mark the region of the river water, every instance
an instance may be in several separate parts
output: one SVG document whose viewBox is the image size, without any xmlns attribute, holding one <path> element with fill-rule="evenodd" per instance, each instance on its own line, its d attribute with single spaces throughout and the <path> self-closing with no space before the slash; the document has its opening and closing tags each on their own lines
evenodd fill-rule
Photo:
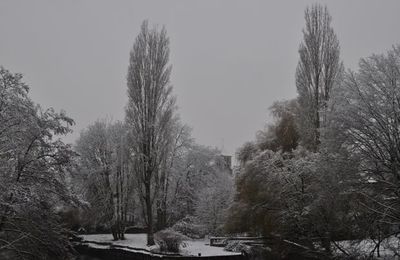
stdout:
<svg viewBox="0 0 400 260">
<path fill-rule="evenodd" d="M 81 255 L 79 256 L 74 260 L 105 260 L 107 259 L 103 259 L 95 257 L 85 255 Z"/>
</svg>

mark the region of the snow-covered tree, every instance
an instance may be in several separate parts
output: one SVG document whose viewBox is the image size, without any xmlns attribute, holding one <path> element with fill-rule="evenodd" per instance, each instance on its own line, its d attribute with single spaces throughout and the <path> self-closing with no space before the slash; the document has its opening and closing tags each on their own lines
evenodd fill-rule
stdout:
<svg viewBox="0 0 400 260">
<path fill-rule="evenodd" d="M 28 86 L 22 82 L 22 74 L 13 74 L 0 66 L 0 258 L 5 259 L 69 259 L 70 246 L 68 241 L 67 232 L 61 227 L 57 214 L 57 206 L 71 203 L 72 199 L 66 186 L 65 177 L 72 163 L 71 159 L 74 155 L 69 145 L 64 144 L 59 137 L 68 133 L 73 122 L 64 112 L 58 113 L 51 109 L 43 109 L 28 98 Z"/>
<path fill-rule="evenodd" d="M 153 230 L 154 232 L 153 215 L 153 208 L 157 193 L 156 183 L 159 178 L 159 173 L 160 166 L 164 160 L 165 153 L 165 148 L 170 141 L 168 133 L 173 124 L 174 113 L 175 109 L 175 100 L 172 94 L 172 88 L 170 81 L 171 66 L 169 64 L 169 40 L 167 36 L 165 28 L 157 31 L 157 28 L 149 29 L 147 21 L 144 21 L 131 51 L 127 78 L 128 94 L 128 102 L 126 112 L 126 121 L 130 131 L 130 148 L 134 154 L 135 158 L 135 169 L 136 177 L 139 181 L 138 189 L 144 211 L 145 220 L 148 231 L 147 241 L 148 245 L 154 245 Z"/>
<path fill-rule="evenodd" d="M 300 110 L 298 123 L 302 145 L 315 151 L 320 142 L 320 128 L 325 126 L 327 106 L 333 86 L 340 77 L 342 68 L 339 58 L 340 52 L 339 42 L 335 33 L 331 25 L 332 18 L 327 9 L 319 4 L 315 4 L 305 10 L 305 20 L 306 24 L 303 33 L 303 41 L 300 45 L 299 50 L 300 57 L 296 72 L 296 85 L 299 96 L 298 97 Z"/>
<path fill-rule="evenodd" d="M 372 56 L 360 60 L 358 72 L 348 71 L 340 91 L 338 110 L 334 119 L 341 128 L 349 151 L 361 157 L 360 172 L 360 179 L 368 183 L 367 187 L 373 190 L 372 194 L 365 190 L 364 195 L 370 198 L 376 206 L 374 210 L 381 213 L 382 221 L 398 225 L 400 218 L 399 192 L 400 186 L 400 79 L 400 46 L 396 46 L 385 54 Z"/>
<path fill-rule="evenodd" d="M 290 236 L 299 237 L 312 234 L 308 228 L 311 221 L 308 217 L 310 213 L 311 209 L 310 205 L 315 197 L 316 181 L 316 159 L 318 154 L 311 153 L 300 147 L 290 153 L 275 152 L 269 149 L 263 150 L 259 149 L 254 153 L 253 157 L 246 161 L 241 163 L 236 182 L 237 189 L 234 202 L 230 209 L 231 215 L 227 225 L 228 230 L 235 232 L 240 232 L 249 231 L 256 234 L 264 234 L 279 233 Z"/>
<path fill-rule="evenodd" d="M 188 216 L 195 216 L 196 204 L 199 199 L 200 194 L 203 188 L 207 187 L 207 185 L 213 183 L 213 179 L 220 173 L 223 160 L 219 151 L 218 150 L 196 144 L 192 144 L 179 162 L 175 171 L 174 177 L 171 183 L 171 207 L 170 205 L 171 213 L 171 217 L 173 222 Z"/>
<path fill-rule="evenodd" d="M 111 229 L 114 239 L 124 239 L 124 228 L 128 211 L 133 206 L 134 196 L 134 181 L 131 170 L 132 166 L 129 157 L 129 151 L 126 144 L 127 136 L 127 128 L 122 122 L 111 123 L 98 120 L 82 132 L 76 143 L 75 149 L 79 155 L 79 171 L 75 177 L 81 179 L 81 191 L 84 195 L 84 199 L 90 203 L 90 211 L 95 225 L 103 225 Z"/>
<path fill-rule="evenodd" d="M 173 195 L 172 190 L 175 181 L 180 177 L 182 168 L 183 161 L 193 143 L 191 136 L 191 129 L 186 125 L 182 125 L 178 118 L 175 118 L 173 125 L 166 134 L 167 145 L 164 146 L 164 156 L 159 168 L 160 173 L 157 177 L 156 182 L 157 197 L 156 198 L 156 217 L 157 221 L 156 226 L 157 230 L 162 230 L 167 226 L 170 218 L 170 209 L 173 202 L 171 200 Z"/>
<path fill-rule="evenodd" d="M 280 150 L 284 152 L 289 152 L 297 147 L 299 139 L 298 128 L 296 124 L 296 118 L 299 114 L 297 100 L 289 100 L 283 101 L 276 102 L 270 107 L 270 111 L 274 119 L 273 123 L 268 125 L 267 129 L 264 131 L 259 131 L 257 137 L 257 142 L 260 149 L 269 149 L 275 151 Z"/>
<path fill-rule="evenodd" d="M 195 203 L 195 215 L 203 226 L 204 225 L 208 234 L 223 234 L 223 227 L 226 221 L 227 215 L 227 211 L 232 202 L 233 188 L 233 177 L 227 169 L 221 168 L 205 185 L 199 192 L 197 201 Z"/>
</svg>

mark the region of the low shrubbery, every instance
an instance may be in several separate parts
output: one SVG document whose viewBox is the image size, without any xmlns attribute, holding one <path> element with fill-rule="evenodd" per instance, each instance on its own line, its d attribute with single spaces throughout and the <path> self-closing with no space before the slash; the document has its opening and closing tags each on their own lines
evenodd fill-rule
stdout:
<svg viewBox="0 0 400 260">
<path fill-rule="evenodd" d="M 226 252 L 227 251 L 236 252 L 241 252 L 246 251 L 248 250 L 248 246 L 247 246 L 243 243 L 241 241 L 233 240 L 231 241 L 229 241 L 225 247 Z"/>
<path fill-rule="evenodd" d="M 239 252 L 246 256 L 250 259 L 254 260 L 269 259 L 280 259 L 271 253 L 271 248 L 267 247 L 256 245 L 251 246 L 247 245 L 241 241 L 236 240 L 232 240 L 227 243 L 227 244 L 224 249 L 227 251 L 235 252 Z"/>
<path fill-rule="evenodd" d="M 197 222 L 196 218 L 189 216 L 182 219 L 173 225 L 172 228 L 173 230 L 193 239 L 197 239 L 204 238 L 206 234 L 206 230 L 204 226 L 204 225 L 197 224 Z"/>
<path fill-rule="evenodd" d="M 159 246 L 160 247 L 160 251 L 164 252 L 168 252 L 177 253 L 180 251 L 180 248 L 183 244 L 183 240 L 187 238 L 186 237 L 178 232 L 175 231 L 171 229 L 165 229 L 154 234 L 155 241 Z"/>
</svg>

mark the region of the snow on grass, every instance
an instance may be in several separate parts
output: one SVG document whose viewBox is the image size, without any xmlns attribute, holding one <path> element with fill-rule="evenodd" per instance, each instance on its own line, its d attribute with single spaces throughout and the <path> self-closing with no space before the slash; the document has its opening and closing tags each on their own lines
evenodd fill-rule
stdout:
<svg viewBox="0 0 400 260">
<path fill-rule="evenodd" d="M 84 235 L 80 236 L 85 240 L 88 241 L 104 243 L 111 243 L 115 245 L 126 246 L 143 249 L 150 250 L 153 248 L 146 245 L 147 243 L 147 239 L 146 234 L 125 234 L 125 240 L 121 240 L 115 241 L 113 240 L 113 236 L 110 234 L 95 234 L 93 235 Z"/>
<path fill-rule="evenodd" d="M 111 234 L 96 234 L 94 235 L 81 235 L 82 239 L 88 242 L 109 243 L 120 246 L 126 246 L 137 249 L 143 249 L 149 251 L 154 251 L 158 246 L 154 246 L 150 247 L 146 245 L 147 241 L 146 234 L 125 234 L 126 240 L 114 241 Z M 213 247 L 209 245 L 209 239 L 196 239 L 194 240 L 185 240 L 183 246 L 181 246 L 181 250 L 180 254 L 184 255 L 188 255 L 197 256 L 201 253 L 201 256 L 213 256 L 232 255 L 236 255 L 241 253 L 231 252 L 226 251 L 221 247 Z M 91 247 L 104 247 L 104 245 L 90 244 Z"/>
<path fill-rule="evenodd" d="M 240 253 L 234 252 L 225 251 L 223 247 L 218 247 L 210 246 L 209 244 L 209 240 L 207 239 L 195 239 L 197 240 L 192 240 L 184 241 L 186 245 L 185 247 L 181 249 L 181 254 L 186 255 L 191 255 L 198 256 L 199 252 L 202 256 L 211 256 L 232 255 L 240 255 Z"/>
</svg>

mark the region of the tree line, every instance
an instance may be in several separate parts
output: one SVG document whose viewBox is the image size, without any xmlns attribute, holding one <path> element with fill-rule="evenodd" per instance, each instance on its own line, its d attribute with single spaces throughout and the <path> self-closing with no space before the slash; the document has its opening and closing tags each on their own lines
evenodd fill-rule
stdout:
<svg viewBox="0 0 400 260">
<path fill-rule="evenodd" d="M 0 74 L 0 259 L 69 259 L 75 254 L 69 240 L 76 232 L 111 233 L 115 240 L 125 239 L 125 232 L 130 229 L 147 233 L 147 245 L 154 245 L 154 233 L 169 227 L 195 237 L 202 237 L 206 233 L 221 232 L 233 189 L 233 181 L 229 163 L 219 150 L 197 144 L 191 136 L 191 129 L 180 120 L 170 82 L 169 43 L 165 28 L 150 27 L 145 20 L 131 50 L 127 78 L 128 102 L 126 106 L 126 117 L 124 121 L 113 121 L 105 119 L 98 119 L 83 130 L 74 145 L 66 144 L 60 138 L 70 132 L 74 122 L 64 111 L 56 112 L 52 108 L 44 109 L 29 98 L 29 88 L 23 81 L 22 74 L 14 74 L 1 66 Z"/>
<path fill-rule="evenodd" d="M 332 19 L 326 7 L 316 4 L 306 9 L 302 41 L 299 48 L 299 60 L 296 71 L 295 80 L 298 95 L 294 100 L 276 102 L 270 109 L 275 121 L 259 133 L 255 141 L 245 143 L 236 153 L 239 162 L 235 196 L 226 225 L 229 232 L 247 232 L 266 235 L 278 235 L 317 251 L 318 245 L 324 249 L 328 257 L 334 250 L 348 256 L 352 254 L 337 242 L 341 240 L 354 240 L 371 239 L 376 244 L 371 253 L 380 256 L 380 245 L 384 239 L 399 234 L 399 203 L 400 123 L 400 46 L 395 46 L 384 54 L 375 54 L 360 60 L 358 71 L 345 70 L 340 58 L 339 42 L 331 24 Z"/>
<path fill-rule="evenodd" d="M 275 102 L 270 109 L 274 121 L 256 135 L 256 140 L 245 143 L 237 152 L 238 165 L 231 171 L 229 157 L 223 156 L 219 150 L 197 144 L 192 137 L 190 128 L 180 120 L 170 76 L 172 69 L 169 59 L 169 40 L 165 28 L 151 27 L 144 21 L 131 49 L 126 81 L 128 100 L 123 121 L 98 119 L 83 130 L 74 145 L 65 144 L 60 137 L 70 132 L 74 122 L 64 111 L 56 112 L 52 108 L 44 109 L 29 98 L 29 89 L 21 76 L 0 67 L 0 259 L 69 259 L 73 252 L 69 240 L 72 232 L 110 232 L 115 240 L 124 239 L 127 230 L 146 231 L 148 245 L 154 245 L 154 233 L 167 229 L 193 237 L 202 237 L 206 234 L 238 234 L 273 235 L 317 251 L 323 248 L 327 257 L 338 250 L 345 255 L 352 254 L 337 241 L 369 238 L 377 244 L 373 252 L 379 256 L 380 244 L 385 238 L 399 234 L 400 148 L 400 46 L 395 46 L 384 54 L 375 54 L 360 60 L 358 71 L 346 70 L 340 58 L 339 42 L 331 24 L 332 19 L 326 7 L 316 4 L 306 9 L 302 41 L 299 47 L 299 60 L 294 79 L 299 96 L 292 100 Z"/>
<path fill-rule="evenodd" d="M 150 27 L 145 20 L 131 50 L 127 76 L 127 89 L 128 99 L 125 122 L 113 122 L 105 120 L 98 120 L 82 132 L 76 143 L 75 149 L 79 156 L 77 160 L 78 167 L 73 178 L 74 186 L 83 199 L 89 206 L 81 218 L 88 229 L 95 230 L 111 231 L 115 240 L 124 239 L 124 231 L 131 229 L 140 228 L 147 233 L 147 245 L 155 245 L 154 233 L 177 224 L 179 231 L 184 232 L 181 226 L 192 228 L 195 235 L 221 230 L 233 189 L 233 178 L 226 161 L 219 150 L 196 144 L 191 136 L 191 129 L 180 121 L 170 81 L 171 67 L 169 63 L 169 39 L 164 28 Z M 222 196 L 218 196 L 221 191 L 226 193 Z"/>
</svg>

